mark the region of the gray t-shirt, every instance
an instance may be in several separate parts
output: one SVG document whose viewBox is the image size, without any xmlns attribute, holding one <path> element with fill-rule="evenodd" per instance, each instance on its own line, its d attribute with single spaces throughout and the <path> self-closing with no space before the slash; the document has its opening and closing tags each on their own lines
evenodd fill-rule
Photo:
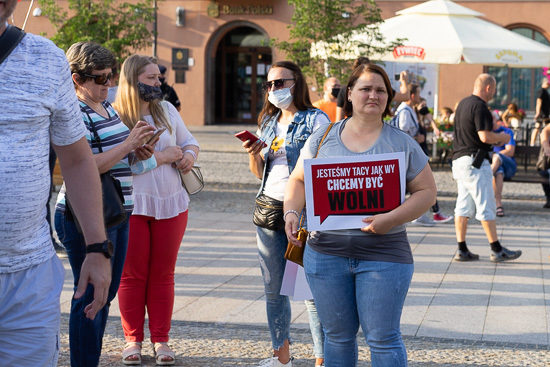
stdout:
<svg viewBox="0 0 550 367">
<path fill-rule="evenodd" d="M 338 256 L 349 257 L 365 260 L 394 262 L 401 263 L 413 263 L 412 256 L 405 229 L 405 225 L 394 226 L 386 235 L 367 234 L 359 229 L 350 229 L 312 232 L 307 244 L 317 251 L 326 254 Z M 417 142 L 405 133 L 397 128 L 384 124 L 381 132 L 376 142 L 367 151 L 358 153 L 347 149 L 341 139 L 341 134 L 348 119 L 335 124 L 328 134 L 319 150 L 317 158 L 324 158 L 342 156 L 355 156 L 399 152 L 405 152 L 406 182 L 412 181 L 424 168 L 428 162 L 428 158 L 423 152 Z M 320 129 L 310 136 L 301 152 L 300 159 L 308 159 L 314 157 L 325 129 Z"/>
<path fill-rule="evenodd" d="M 83 123 L 67 61 L 63 51 L 45 38 L 27 33 L 20 43 L 0 65 L 0 105 L 2 109 L 0 116 L 0 186 L 2 190 L 0 196 L 0 273 L 8 273 L 23 270 L 46 261 L 55 255 L 49 232 L 49 225 L 46 220 L 46 206 L 51 180 L 49 172 L 49 155 L 50 141 L 58 146 L 70 145 L 85 136 L 86 129 Z"/>
</svg>

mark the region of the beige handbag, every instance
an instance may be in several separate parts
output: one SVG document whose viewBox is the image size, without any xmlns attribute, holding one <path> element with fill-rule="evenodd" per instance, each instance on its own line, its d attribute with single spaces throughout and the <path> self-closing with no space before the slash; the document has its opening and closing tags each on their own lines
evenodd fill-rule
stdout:
<svg viewBox="0 0 550 367">
<path fill-rule="evenodd" d="M 185 188 L 189 195 L 195 194 L 201 191 L 204 187 L 204 182 L 202 174 L 200 170 L 200 166 L 195 164 L 188 173 L 184 174 L 178 170 L 183 187 Z"/>
<path fill-rule="evenodd" d="M 182 186 L 185 188 L 189 195 L 195 194 L 201 191 L 204 187 L 204 180 L 199 165 L 195 164 L 190 171 L 184 174 L 173 165 L 174 169 L 178 171 L 180 178 Z M 161 101 L 161 105 L 163 109 L 165 115 L 168 120 L 169 118 L 169 114 L 167 106 L 168 101 Z M 176 146 L 175 130 L 173 130 L 171 136 L 172 145 Z"/>
</svg>

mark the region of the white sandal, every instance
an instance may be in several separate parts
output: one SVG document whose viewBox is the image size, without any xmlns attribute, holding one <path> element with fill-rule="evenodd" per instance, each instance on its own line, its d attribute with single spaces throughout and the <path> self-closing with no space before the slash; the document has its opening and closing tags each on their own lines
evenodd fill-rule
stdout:
<svg viewBox="0 0 550 367">
<path fill-rule="evenodd" d="M 142 360 L 141 356 L 142 342 L 127 342 L 124 349 L 122 352 L 122 360 L 123 364 L 128 365 L 141 365 Z M 129 360 L 129 357 L 134 357 L 134 355 L 138 359 L 133 358 Z"/>
<path fill-rule="evenodd" d="M 166 342 L 158 342 L 154 344 L 155 357 L 156 365 L 175 365 L 175 354 L 170 348 Z"/>
</svg>

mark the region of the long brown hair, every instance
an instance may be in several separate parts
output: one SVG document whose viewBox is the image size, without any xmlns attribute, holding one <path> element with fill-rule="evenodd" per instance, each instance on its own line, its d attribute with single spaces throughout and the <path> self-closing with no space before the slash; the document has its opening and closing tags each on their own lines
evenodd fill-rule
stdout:
<svg viewBox="0 0 550 367">
<path fill-rule="evenodd" d="M 300 111 L 306 110 L 313 107 L 309 95 L 307 83 L 298 65 L 290 61 L 280 61 L 273 64 L 270 68 L 278 68 L 276 67 L 284 68 L 292 72 L 295 80 L 293 99 L 294 106 Z M 263 107 L 258 117 L 258 126 L 261 127 L 265 118 L 276 115 L 281 110 L 268 101 L 268 93 L 266 90 L 264 97 L 264 102 Z"/>
<path fill-rule="evenodd" d="M 132 55 L 125 60 L 122 66 L 116 98 L 113 106 L 119 115 L 124 124 L 131 130 L 139 120 L 143 120 L 140 107 L 143 102 L 139 97 L 138 86 L 138 76 L 143 73 L 146 66 L 150 64 L 157 64 L 156 58 L 139 55 Z M 166 127 L 172 134 L 172 128 L 161 104 L 160 100 L 154 100 L 149 102 L 149 108 L 156 127 Z"/>
<path fill-rule="evenodd" d="M 391 82 L 384 69 L 378 65 L 369 63 L 370 64 L 362 64 L 355 68 L 350 77 L 346 89 L 346 98 L 344 104 L 344 112 L 346 116 L 353 116 L 353 107 L 351 101 L 349 101 L 349 93 L 354 86 L 361 75 L 368 72 L 374 73 L 380 75 L 383 79 L 388 97 L 383 115 L 383 117 L 390 115 L 390 105 L 392 100 L 394 96 L 394 92 L 391 86 Z"/>
</svg>

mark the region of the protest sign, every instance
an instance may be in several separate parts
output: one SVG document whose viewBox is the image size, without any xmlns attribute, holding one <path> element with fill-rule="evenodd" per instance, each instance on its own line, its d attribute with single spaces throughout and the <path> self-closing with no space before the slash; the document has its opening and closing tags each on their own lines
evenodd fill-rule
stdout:
<svg viewBox="0 0 550 367">
<path fill-rule="evenodd" d="M 402 151 L 393 153 L 377 154 L 349 157 L 341 157 L 308 159 L 304 161 L 304 172 L 306 199 L 307 229 L 311 231 L 316 230 L 353 229 L 361 228 L 367 225 L 362 221 L 365 217 L 391 211 L 402 203 L 405 197 L 405 155 Z"/>
</svg>

